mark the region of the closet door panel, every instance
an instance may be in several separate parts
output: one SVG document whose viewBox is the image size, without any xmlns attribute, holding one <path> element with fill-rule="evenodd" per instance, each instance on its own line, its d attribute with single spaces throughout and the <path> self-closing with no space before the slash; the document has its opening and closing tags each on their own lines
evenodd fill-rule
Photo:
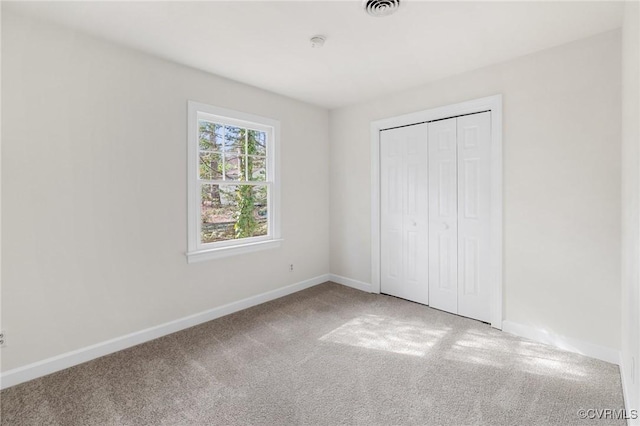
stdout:
<svg viewBox="0 0 640 426">
<path fill-rule="evenodd" d="M 490 147 L 491 139 L 490 112 L 486 112 L 457 118 L 458 149 L 458 314 L 483 321 L 490 322 L 490 238 L 491 190 Z"/>
<path fill-rule="evenodd" d="M 427 235 L 428 231 L 427 142 L 427 128 L 425 124 L 381 131 L 381 292 L 425 304 L 429 304 L 428 283 L 428 246 Z"/>
<path fill-rule="evenodd" d="M 453 313 L 457 312 L 458 283 L 457 276 L 458 269 L 457 260 L 458 255 L 457 240 L 457 137 L 456 118 L 429 123 L 429 246 L 429 282 L 430 306 Z"/>
<path fill-rule="evenodd" d="M 383 131 L 380 138 L 381 148 L 381 171 L 380 175 L 381 195 L 381 292 L 394 295 L 401 288 L 404 277 L 403 264 L 403 198 L 404 176 L 403 172 L 404 148 L 404 142 L 399 133 L 391 131 Z"/>
<path fill-rule="evenodd" d="M 405 270 L 405 284 L 409 292 L 406 298 L 424 304 L 429 304 L 428 281 L 428 199 L 427 128 L 426 123 L 403 128 L 408 132 L 407 138 L 405 162 L 406 166 L 406 198 L 404 222 L 405 226 L 404 243 L 406 251 L 404 270 Z"/>
</svg>

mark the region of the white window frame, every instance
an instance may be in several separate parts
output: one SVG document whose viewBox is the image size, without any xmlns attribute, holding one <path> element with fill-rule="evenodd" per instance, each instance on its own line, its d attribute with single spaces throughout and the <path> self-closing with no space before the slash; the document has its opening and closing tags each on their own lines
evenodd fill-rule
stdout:
<svg viewBox="0 0 640 426">
<path fill-rule="evenodd" d="M 282 242 L 280 226 L 280 193 L 279 148 L 280 121 L 272 119 L 188 100 L 187 110 L 188 126 L 188 162 L 187 167 L 188 181 L 188 250 L 186 254 L 188 263 L 197 262 L 278 247 Z M 261 131 L 267 133 L 266 160 L 267 169 L 266 182 L 268 189 L 268 234 L 264 236 L 252 237 L 209 243 L 201 243 L 201 193 L 200 188 L 203 183 L 199 176 L 199 128 L 198 123 L 200 119 Z M 237 181 L 241 185 L 264 185 L 262 181 L 257 182 Z"/>
</svg>

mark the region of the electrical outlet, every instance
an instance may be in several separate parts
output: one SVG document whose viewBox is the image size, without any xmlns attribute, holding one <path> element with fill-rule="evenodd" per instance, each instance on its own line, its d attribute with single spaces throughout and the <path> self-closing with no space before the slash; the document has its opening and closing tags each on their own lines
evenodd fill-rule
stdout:
<svg viewBox="0 0 640 426">
<path fill-rule="evenodd" d="M 291 264 L 289 266 L 289 271 L 292 272 L 294 271 L 294 266 L 295 265 Z"/>
<path fill-rule="evenodd" d="M 6 342 L 6 335 L 4 331 L 0 331 L 0 347 L 1 347 L 5 346 Z"/>
</svg>

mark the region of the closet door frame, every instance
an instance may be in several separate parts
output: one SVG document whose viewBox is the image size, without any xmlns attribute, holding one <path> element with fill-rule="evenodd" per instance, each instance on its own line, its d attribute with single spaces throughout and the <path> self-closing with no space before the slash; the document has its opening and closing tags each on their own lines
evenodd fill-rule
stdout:
<svg viewBox="0 0 640 426">
<path fill-rule="evenodd" d="M 498 94 L 493 96 L 472 100 L 371 122 L 371 287 L 373 293 L 380 293 L 381 246 L 380 241 L 380 131 L 387 129 L 487 111 L 491 111 L 491 262 L 490 266 L 491 274 L 490 302 L 491 318 L 491 326 L 502 330 L 503 312 L 503 199 L 502 123 L 502 95 Z"/>
</svg>

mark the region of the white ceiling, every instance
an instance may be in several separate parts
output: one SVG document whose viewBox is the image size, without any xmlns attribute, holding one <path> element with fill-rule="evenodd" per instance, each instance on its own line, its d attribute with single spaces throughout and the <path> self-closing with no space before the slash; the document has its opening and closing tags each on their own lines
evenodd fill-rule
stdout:
<svg viewBox="0 0 640 426">
<path fill-rule="evenodd" d="M 27 2 L 11 3 L 10 8 L 47 19 L 180 63 L 325 107 L 333 108 L 366 100 L 495 63 L 620 27 L 623 7 L 621 2 L 450 2 L 433 2 L 402 0 L 402 7 L 396 14 L 383 18 L 370 17 L 362 10 L 362 1 L 309 1 L 111 2 Z M 322 49 L 312 49 L 308 39 L 315 34 L 325 34 L 328 40 Z"/>
</svg>

